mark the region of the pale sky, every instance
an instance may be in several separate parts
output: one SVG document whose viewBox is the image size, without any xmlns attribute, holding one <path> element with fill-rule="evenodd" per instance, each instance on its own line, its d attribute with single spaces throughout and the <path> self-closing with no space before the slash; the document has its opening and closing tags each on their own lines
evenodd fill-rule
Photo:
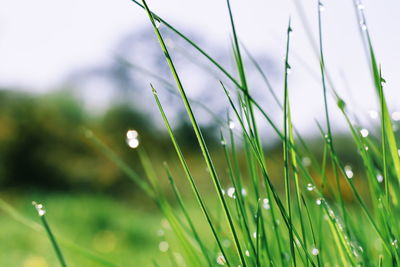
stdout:
<svg viewBox="0 0 400 267">
<path fill-rule="evenodd" d="M 151 30 L 148 20 L 144 11 L 128 0 L 71 0 L 67 1 L 53 0 L 0 0 L 1 7 L 0 12 L 0 86 L 10 86 L 32 88 L 37 92 L 45 92 L 56 86 L 70 73 L 77 69 L 104 63 L 111 58 L 113 46 L 127 33 L 134 32 L 146 27 Z M 349 93 L 343 81 L 343 72 L 357 106 L 365 112 L 376 107 L 371 80 L 361 41 L 352 1 L 348 0 L 325 0 L 323 16 L 326 63 L 342 96 L 347 99 Z M 292 16 L 293 37 L 292 54 L 298 56 L 318 73 L 318 62 L 313 54 L 292 0 L 232 0 L 232 6 L 240 39 L 254 52 L 272 56 L 278 62 L 283 58 L 288 18 Z M 147 0 L 150 8 L 179 29 L 188 34 L 192 32 L 204 38 L 210 51 L 213 45 L 229 49 L 230 29 L 225 0 L 205 0 L 201 1 L 187 0 Z M 373 43 L 387 83 L 386 92 L 392 111 L 400 108 L 398 64 L 400 57 L 399 13 L 400 2 L 396 0 L 369 0 L 363 2 Z M 289 77 L 294 119 L 303 129 L 316 128 L 312 118 L 320 116 L 322 109 L 321 87 L 319 81 L 312 78 L 299 61 L 292 58 L 291 65 L 294 73 Z M 297 0 L 303 3 L 315 37 L 317 26 L 317 1 Z M 278 91 L 283 88 L 277 82 Z M 332 116 L 340 116 L 337 112 Z"/>
</svg>

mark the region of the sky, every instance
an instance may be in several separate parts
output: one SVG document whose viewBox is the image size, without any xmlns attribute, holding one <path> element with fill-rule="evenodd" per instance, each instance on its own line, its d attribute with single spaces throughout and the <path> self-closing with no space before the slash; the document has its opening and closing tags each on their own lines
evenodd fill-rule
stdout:
<svg viewBox="0 0 400 267">
<path fill-rule="evenodd" d="M 26 0 L 0 0 L 0 86 L 27 88 L 35 92 L 45 92 L 54 88 L 74 70 L 107 62 L 114 53 L 113 49 L 122 36 L 143 29 L 151 29 L 145 12 L 129 0 L 71 0 L 67 1 L 51 0 L 30 1 Z M 317 1 L 289 0 L 231 0 L 239 38 L 253 52 L 270 56 L 283 67 L 287 23 L 291 16 L 293 32 L 291 54 L 290 96 L 292 100 L 294 119 L 302 129 L 316 128 L 313 118 L 320 118 L 322 113 L 321 83 L 319 76 L 319 66 L 294 3 L 302 3 L 307 20 L 310 24 L 313 37 L 317 39 Z M 335 81 L 336 88 L 343 98 L 367 116 L 369 110 L 378 108 L 361 39 L 359 22 L 355 17 L 353 2 L 349 0 L 325 0 L 322 14 L 324 39 L 325 61 L 329 72 Z M 185 33 L 194 32 L 205 39 L 210 50 L 215 46 L 229 48 L 231 34 L 228 13 L 225 0 L 205 0 L 201 1 L 187 0 L 147 0 L 151 9 L 173 25 Z M 399 96 L 400 76 L 397 72 L 400 53 L 400 37 L 398 27 L 400 20 L 398 13 L 400 2 L 395 0 L 369 1 L 362 1 L 373 43 L 386 81 L 385 88 L 391 110 L 400 109 Z M 342 125 L 343 121 L 333 107 L 334 102 L 330 99 L 335 124 Z M 282 91 L 282 78 L 274 84 Z M 304 67 L 305 63 L 311 71 Z"/>
</svg>

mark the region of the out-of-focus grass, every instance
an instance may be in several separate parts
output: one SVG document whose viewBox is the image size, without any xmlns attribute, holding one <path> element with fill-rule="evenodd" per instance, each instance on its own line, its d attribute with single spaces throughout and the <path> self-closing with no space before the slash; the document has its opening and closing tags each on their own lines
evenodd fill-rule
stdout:
<svg viewBox="0 0 400 267">
<path fill-rule="evenodd" d="M 51 195 L 27 195 L 18 198 L 8 197 L 7 199 L 21 214 L 35 222 L 39 222 L 36 212 L 30 203 L 34 199 L 45 204 L 47 212 L 47 218 L 55 234 L 59 237 L 98 254 L 102 257 L 119 266 L 151 266 L 151 259 L 159 256 L 158 244 L 163 238 L 160 234 L 169 231 L 163 228 L 162 217 L 154 206 L 145 201 L 141 206 L 138 201 L 131 205 L 126 202 L 118 201 L 106 196 L 53 194 Z M 48 239 L 44 233 L 37 232 L 17 221 L 4 212 L 0 211 L 0 266 L 44 267 L 57 266 L 58 263 Z M 98 263 L 89 260 L 78 252 L 64 248 L 63 251 L 70 266 L 99 266 Z"/>
</svg>

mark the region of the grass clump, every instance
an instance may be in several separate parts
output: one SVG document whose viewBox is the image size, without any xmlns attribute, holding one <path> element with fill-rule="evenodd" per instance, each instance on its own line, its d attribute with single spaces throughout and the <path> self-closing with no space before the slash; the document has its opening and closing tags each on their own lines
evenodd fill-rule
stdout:
<svg viewBox="0 0 400 267">
<path fill-rule="evenodd" d="M 292 30 L 290 19 L 286 34 L 286 49 L 284 65 L 283 103 L 274 97 L 282 112 L 282 126 L 276 124 L 252 95 L 247 80 L 246 70 L 242 55 L 242 48 L 235 27 L 234 17 L 229 0 L 227 5 L 232 33 L 232 49 L 238 78 L 230 73 L 196 43 L 151 11 L 145 0 L 141 3 L 132 0 L 146 11 L 174 80 L 194 132 L 207 169 L 214 191 L 204 193 L 198 185 L 204 182 L 205 177 L 195 177 L 175 135 L 154 85 L 149 85 L 173 145 L 185 178 L 189 184 L 195 201 L 180 193 L 181 184 L 165 162 L 165 176 L 168 180 L 175 200 L 169 199 L 160 184 L 161 176 L 154 171 L 154 164 L 145 149 L 146 144 L 140 145 L 137 140 L 134 145 L 146 175 L 144 180 L 89 130 L 86 135 L 145 192 L 156 203 L 168 222 L 172 233 L 159 249 L 166 252 L 165 259 L 154 258 L 154 266 L 322 266 L 397 266 L 400 262 L 398 244 L 399 194 L 400 164 L 396 137 L 385 98 L 385 81 L 382 77 L 381 68 L 376 58 L 363 10 L 355 3 L 357 14 L 363 21 L 360 30 L 365 40 L 365 46 L 380 107 L 380 136 L 372 137 L 362 131 L 360 125 L 354 123 L 346 105 L 335 89 L 324 61 L 322 3 L 317 2 L 318 26 L 318 43 L 316 47 L 318 55 L 325 116 L 325 126 L 318 124 L 324 152 L 320 158 L 315 156 L 292 122 L 290 99 L 290 39 Z M 207 145 L 177 70 L 159 28 L 160 23 L 172 31 L 199 52 L 224 75 L 228 82 L 220 84 L 232 114 L 221 127 L 221 143 L 226 170 L 219 170 Z M 354 174 L 350 166 L 345 165 L 336 150 L 336 139 L 332 132 L 330 113 L 331 108 L 339 108 L 346 121 L 362 163 L 362 175 L 368 188 L 367 193 L 360 191 L 353 178 Z M 274 130 L 282 143 L 282 179 L 277 181 L 271 177 L 270 165 L 261 140 L 258 115 Z M 62 266 L 67 266 L 60 250 L 43 216 L 41 217 Z M 274 95 L 279 91 L 271 87 L 266 74 L 245 48 L 246 53 Z M 350 206 L 343 195 L 346 190 L 350 190 L 355 202 Z M 337 107 L 329 107 L 327 98 L 329 93 L 336 99 Z M 195 216 L 191 208 L 195 203 L 199 212 Z M 284 188 L 283 193 L 277 188 Z"/>
</svg>

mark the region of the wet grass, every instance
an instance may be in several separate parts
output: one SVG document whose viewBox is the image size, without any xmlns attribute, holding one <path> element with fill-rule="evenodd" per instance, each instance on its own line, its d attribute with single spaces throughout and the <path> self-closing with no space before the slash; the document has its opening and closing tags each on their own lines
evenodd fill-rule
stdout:
<svg viewBox="0 0 400 267">
<path fill-rule="evenodd" d="M 329 78 L 329 71 L 326 67 L 324 58 L 322 2 L 317 2 L 315 11 L 318 15 L 318 43 L 315 47 L 318 56 L 325 117 L 325 121 L 319 124 L 323 153 L 320 158 L 312 154 L 309 145 L 297 130 L 292 122 L 290 99 L 290 64 L 291 56 L 290 39 L 292 31 L 290 21 L 286 33 L 285 61 L 281 64 L 284 71 L 284 83 L 281 88 L 271 88 L 266 75 L 260 67 L 256 68 L 265 78 L 266 84 L 275 94 L 283 96 L 283 103 L 278 103 L 281 108 L 282 124 L 276 124 L 253 96 L 249 87 L 239 37 L 235 29 L 234 15 L 228 0 L 227 5 L 232 33 L 232 53 L 235 60 L 236 74 L 230 73 L 194 42 L 151 11 L 146 2 L 140 3 L 132 1 L 144 9 L 154 30 L 190 122 L 207 169 L 207 176 L 196 177 L 184 155 L 166 114 L 156 88 L 149 84 L 171 140 L 185 179 L 170 170 L 166 163 L 164 175 L 155 172 L 154 163 L 146 151 L 146 144 L 134 145 L 147 177 L 140 177 L 109 148 L 91 132 L 87 130 L 87 136 L 138 185 L 145 191 L 162 213 L 169 225 L 170 233 L 159 247 L 165 254 L 148 258 L 148 265 L 161 266 L 338 266 L 397 266 L 399 262 L 398 238 L 400 162 L 396 136 L 385 98 L 385 81 L 382 77 L 381 68 L 375 54 L 363 9 L 354 1 L 357 18 L 362 21 L 360 28 L 376 92 L 376 100 L 380 105 L 380 135 L 374 136 L 362 130 L 363 126 L 355 123 L 357 111 L 347 105 L 335 89 L 335 81 Z M 218 169 L 206 142 L 179 74 L 160 30 L 160 26 L 165 27 L 175 33 L 205 57 L 229 82 L 220 84 L 219 90 L 225 93 L 230 112 L 221 128 L 221 148 L 225 157 L 225 168 Z M 346 165 L 337 152 L 337 140 L 331 128 L 330 110 L 339 109 L 346 121 L 356 149 L 355 153 L 362 161 L 362 168 L 355 176 L 351 166 Z M 281 179 L 272 179 L 268 157 L 263 149 L 257 117 L 262 118 L 264 123 L 272 127 L 282 143 L 281 166 Z M 181 194 L 182 183 L 189 183 L 193 198 Z M 199 188 L 199 183 L 212 183 L 212 189 L 206 193 Z M 161 179 L 168 179 L 172 188 L 166 189 L 159 185 Z M 343 191 L 349 191 L 354 199 L 352 204 L 346 201 Z M 355 180 L 367 185 L 367 192 L 361 192 Z M 92 256 L 92 260 L 103 265 L 114 264 Z M 329 106 L 327 99 L 330 95 L 336 100 L 337 106 Z M 50 238 L 57 252 L 53 234 Z M 251 58 L 252 63 L 259 66 L 255 59 Z M 59 256 L 61 265 L 67 266 Z M 172 193 L 174 200 L 166 196 Z M 284 188 L 283 193 L 276 188 Z"/>
</svg>

